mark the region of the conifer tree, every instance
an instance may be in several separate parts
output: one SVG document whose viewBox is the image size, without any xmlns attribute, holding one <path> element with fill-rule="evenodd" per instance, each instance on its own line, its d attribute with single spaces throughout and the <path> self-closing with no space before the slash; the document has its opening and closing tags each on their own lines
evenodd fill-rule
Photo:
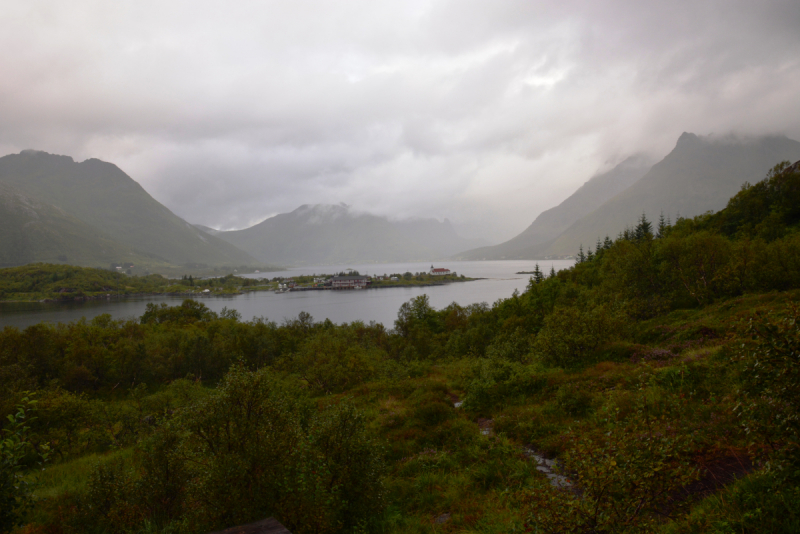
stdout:
<svg viewBox="0 0 800 534">
<path fill-rule="evenodd" d="M 662 210 L 660 216 L 657 231 L 656 237 L 660 239 L 665 237 L 668 227 Z"/>
<path fill-rule="evenodd" d="M 594 254 L 592 251 L 591 247 L 590 247 L 587 252 L 586 257 L 586 261 L 592 261 L 594 258 Z"/>
<path fill-rule="evenodd" d="M 533 273 L 533 278 L 535 283 L 541 283 L 544 278 L 537 261 Z"/>
<path fill-rule="evenodd" d="M 643 213 L 633 233 L 634 239 L 638 241 L 644 240 L 648 234 L 652 237 L 652 225 L 647 219 L 645 213 Z"/>
<path fill-rule="evenodd" d="M 576 259 L 576 263 L 578 264 L 582 263 L 586 261 L 586 256 L 584 252 L 581 244 L 579 248 L 579 252 Z"/>
<path fill-rule="evenodd" d="M 613 242 L 607 234 L 604 240 L 603 245 L 604 250 L 607 250 L 611 248 L 613 244 Z"/>
<path fill-rule="evenodd" d="M 552 278 L 556 276 L 556 272 L 553 265 L 551 265 L 551 268 L 549 277 Z"/>
</svg>

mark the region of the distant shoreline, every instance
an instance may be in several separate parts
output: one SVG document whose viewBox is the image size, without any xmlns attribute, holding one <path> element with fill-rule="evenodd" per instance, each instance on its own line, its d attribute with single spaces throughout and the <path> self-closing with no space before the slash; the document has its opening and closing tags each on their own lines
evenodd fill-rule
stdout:
<svg viewBox="0 0 800 534">
<path fill-rule="evenodd" d="M 112 293 L 92 295 L 85 295 L 55 299 L 48 298 L 42 299 L 8 299 L 0 300 L 0 304 L 24 303 L 37 304 L 64 304 L 108 300 L 123 300 L 127 298 L 156 297 L 183 297 L 192 299 L 214 297 L 229 297 L 257 292 L 275 291 L 273 286 L 263 286 L 251 288 L 244 287 L 237 291 L 210 291 L 206 293 L 200 292 L 157 292 L 135 293 Z M 444 281 L 394 284 L 394 283 L 371 285 L 361 289 L 380 289 L 442 286 L 457 283 L 482 280 L 486 278 L 466 278 Z M 329 287 L 297 287 L 288 289 L 287 292 L 315 291 L 351 291 L 356 290 L 351 288 L 343 289 L 335 289 Z"/>
<path fill-rule="evenodd" d="M 486 278 L 467 278 L 463 279 L 453 280 L 438 282 L 424 282 L 413 284 L 414 283 L 392 284 L 384 284 L 372 285 L 359 289 L 376 289 L 399 288 L 421 287 L 440 286 L 449 285 L 455 283 L 467 282 L 479 280 L 483 280 Z M 287 292 L 302 291 L 348 291 L 355 290 L 355 288 L 345 288 L 337 289 L 328 286 L 324 287 L 298 287 L 287 290 Z M 256 290 L 248 290 L 248 292 L 261 291 L 260 288 Z"/>
</svg>

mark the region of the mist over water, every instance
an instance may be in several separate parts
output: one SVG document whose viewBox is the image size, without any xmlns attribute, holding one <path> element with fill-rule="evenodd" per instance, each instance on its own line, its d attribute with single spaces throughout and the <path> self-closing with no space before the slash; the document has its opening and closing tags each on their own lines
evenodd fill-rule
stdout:
<svg viewBox="0 0 800 534">
<path fill-rule="evenodd" d="M 435 264 L 472 278 L 483 278 L 475 281 L 438 286 L 339 291 L 311 291 L 276 294 L 272 292 L 257 292 L 227 297 L 195 297 L 217 313 L 225 307 L 239 311 L 244 321 L 259 317 L 278 322 L 296 317 L 301 312 L 310 313 L 316 321 L 330 320 L 335 323 L 358 321 L 375 321 L 391 328 L 401 305 L 411 299 L 426 293 L 433 307 L 440 309 L 454 302 L 463 306 L 483 302 L 490 304 L 499 299 L 510 297 L 515 290 L 522 292 L 528 284 L 529 276 L 514 274 L 519 271 L 532 271 L 537 261 L 515 261 L 448 262 Z M 21 303 L 0 303 L 0 327 L 11 326 L 22 328 L 41 322 L 64 323 L 78 320 L 84 317 L 88 320 L 107 312 L 116 319 L 137 318 L 143 314 L 149 302 L 178 305 L 185 297 L 158 296 L 59 304 Z M 427 271 L 431 265 L 428 261 L 419 263 L 365 264 L 299 267 L 284 271 L 243 275 L 252 278 L 292 277 L 307 274 L 330 274 L 349 268 L 357 270 L 362 274 L 385 274 Z M 575 264 L 573 260 L 538 261 L 541 270 L 548 273 L 552 265 L 557 271 Z"/>
</svg>

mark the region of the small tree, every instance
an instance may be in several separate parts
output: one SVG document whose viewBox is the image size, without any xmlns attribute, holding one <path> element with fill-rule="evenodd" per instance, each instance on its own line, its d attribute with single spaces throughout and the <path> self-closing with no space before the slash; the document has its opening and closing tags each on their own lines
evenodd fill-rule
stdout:
<svg viewBox="0 0 800 534">
<path fill-rule="evenodd" d="M 579 252 L 576 259 L 576 263 L 579 264 L 584 263 L 586 260 L 586 256 L 583 250 L 582 243 L 579 248 Z"/>
<path fill-rule="evenodd" d="M 7 427 L 3 429 L 3 436 L 0 440 L 0 533 L 10 532 L 21 524 L 23 511 L 31 504 L 33 498 L 31 484 L 23 478 L 21 473 L 24 467 L 23 459 L 28 456 L 33 447 L 28 440 L 29 429 L 28 423 L 35 419 L 29 416 L 35 408 L 37 402 L 29 397 L 24 397 L 17 406 L 17 412 L 7 416 L 8 422 Z M 49 455 L 49 448 L 45 443 L 38 454 L 40 463 L 46 461 Z"/>
<path fill-rule="evenodd" d="M 633 232 L 633 236 L 636 241 L 641 241 L 647 238 L 647 236 L 652 236 L 652 225 L 647 219 L 645 213 L 643 213 L 638 223 Z"/>
<path fill-rule="evenodd" d="M 537 262 L 534 269 L 532 278 L 536 284 L 540 283 L 543 281 L 544 277 Z"/>
<path fill-rule="evenodd" d="M 669 228 L 668 224 L 666 220 L 662 211 L 660 215 L 659 220 L 656 237 L 660 239 L 665 236 Z"/>
</svg>

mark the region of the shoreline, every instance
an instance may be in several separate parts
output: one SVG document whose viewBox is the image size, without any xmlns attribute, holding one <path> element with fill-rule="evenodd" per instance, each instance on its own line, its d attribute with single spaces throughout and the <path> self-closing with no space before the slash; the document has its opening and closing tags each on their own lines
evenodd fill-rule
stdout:
<svg viewBox="0 0 800 534">
<path fill-rule="evenodd" d="M 242 289 L 236 292 L 210 292 L 206 293 L 186 292 L 161 292 L 91 295 L 85 295 L 68 298 L 54 299 L 50 298 L 40 299 L 0 300 L 0 304 L 64 304 L 106 300 L 122 300 L 126 298 L 147 297 L 174 297 L 197 298 L 220 297 L 231 297 L 250 293 L 274 291 L 274 288 Z M 395 288 L 428 287 L 449 285 L 455 283 L 461 283 L 486 279 L 484 278 L 468 278 L 463 280 L 456 280 L 437 282 L 412 283 L 369 286 L 363 289 L 371 290 Z M 334 289 L 330 287 L 295 287 L 286 292 L 317 291 L 356 291 L 352 288 L 342 289 Z"/>
</svg>

